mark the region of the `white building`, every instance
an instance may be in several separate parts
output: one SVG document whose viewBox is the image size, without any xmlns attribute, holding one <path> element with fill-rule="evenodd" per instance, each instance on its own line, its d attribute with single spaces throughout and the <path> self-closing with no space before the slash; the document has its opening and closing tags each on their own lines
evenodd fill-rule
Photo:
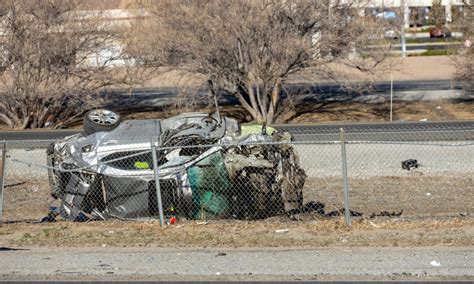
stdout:
<svg viewBox="0 0 474 284">
<path fill-rule="evenodd" d="M 379 7 L 383 6 L 388 7 L 400 7 L 403 1 L 404 0 L 373 0 L 369 1 L 369 5 L 371 5 Z M 408 6 L 411 7 L 431 7 L 433 2 L 432 0 L 405 0 Z M 441 5 L 445 6 L 456 5 L 463 5 L 463 1 L 461 0 L 441 0 Z"/>
<path fill-rule="evenodd" d="M 386 9 L 396 10 L 403 9 L 405 21 L 407 23 L 409 22 L 410 12 L 416 10 L 421 17 L 427 17 L 430 10 L 433 5 L 433 0 L 368 0 L 365 5 L 370 9 L 375 10 L 388 10 Z M 447 23 L 451 23 L 453 20 L 453 14 L 452 16 L 453 9 L 457 9 L 458 11 L 462 11 L 464 5 L 463 0 L 441 0 L 441 4 L 444 8 L 444 13 Z M 465 1 L 469 4 L 470 0 Z M 363 1 L 359 1 L 360 4 Z"/>
</svg>

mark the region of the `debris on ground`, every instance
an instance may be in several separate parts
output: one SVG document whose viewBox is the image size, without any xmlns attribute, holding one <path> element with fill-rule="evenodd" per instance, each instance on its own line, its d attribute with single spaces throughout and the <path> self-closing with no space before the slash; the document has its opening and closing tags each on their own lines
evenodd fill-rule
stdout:
<svg viewBox="0 0 474 284">
<path fill-rule="evenodd" d="M 4 188 L 12 187 L 22 185 L 26 183 L 27 182 L 15 182 L 17 183 L 6 184 L 5 183 Z"/>
<path fill-rule="evenodd" d="M 392 211 L 394 212 L 382 211 L 379 213 L 372 213 L 369 218 L 382 217 L 398 217 L 402 215 L 403 211 L 404 210 L 402 210 L 398 212 Z"/>
<path fill-rule="evenodd" d="M 288 233 L 289 231 L 289 229 L 278 229 L 273 232 L 277 233 Z"/>
<path fill-rule="evenodd" d="M 344 209 L 335 210 L 328 213 L 324 214 L 325 217 L 334 217 L 341 216 L 345 215 L 345 209 L 343 208 Z M 360 217 L 364 214 L 363 213 L 357 212 L 349 209 L 350 216 L 353 217 Z"/>
<path fill-rule="evenodd" d="M 59 208 L 51 206 L 49 209 L 48 215 L 40 219 L 39 223 L 52 222 L 56 222 L 56 218 L 59 214 Z"/>
<path fill-rule="evenodd" d="M 441 265 L 441 263 L 435 260 L 434 260 L 430 262 L 430 266 L 431 265 L 435 267 L 440 267 Z"/>
<path fill-rule="evenodd" d="M 306 204 L 305 205 L 303 208 L 303 212 L 314 212 L 323 215 L 325 214 L 324 209 L 325 211 L 325 205 L 324 203 L 311 201 Z"/>
<path fill-rule="evenodd" d="M 371 221 L 368 221 L 369 224 L 375 228 L 379 228 L 380 226 L 377 225 Z"/>
<path fill-rule="evenodd" d="M 410 170 L 414 168 L 418 168 L 419 166 L 418 161 L 415 159 L 409 159 L 401 162 L 402 169 L 409 170 Z"/>
<path fill-rule="evenodd" d="M 323 217 L 331 218 L 340 216 L 345 215 L 345 210 L 344 208 L 332 211 L 326 213 L 325 210 L 325 204 L 320 202 L 311 201 L 309 202 L 303 206 L 301 210 L 293 210 L 288 213 L 289 217 L 302 213 L 315 213 L 320 215 Z M 354 217 L 359 217 L 363 215 L 363 213 L 354 211 L 353 210 L 349 210 L 351 216 Z"/>
</svg>

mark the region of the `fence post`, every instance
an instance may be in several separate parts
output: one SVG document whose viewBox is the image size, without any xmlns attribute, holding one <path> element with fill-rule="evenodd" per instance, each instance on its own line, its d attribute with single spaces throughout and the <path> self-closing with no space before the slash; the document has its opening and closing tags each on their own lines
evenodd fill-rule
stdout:
<svg viewBox="0 0 474 284">
<path fill-rule="evenodd" d="M 393 74 L 391 74 L 391 78 L 390 93 L 390 122 L 392 122 L 393 116 Z"/>
<path fill-rule="evenodd" d="M 4 139 L 2 142 L 3 145 L 2 150 L 2 158 L 1 171 L 0 190 L 0 221 L 2 220 L 3 214 L 3 193 L 5 184 L 6 176 L 6 155 L 7 143 Z"/>
<path fill-rule="evenodd" d="M 151 141 L 151 148 L 153 163 L 154 174 L 156 191 L 157 203 L 159 214 L 160 226 L 164 226 L 164 216 L 162 202 L 161 196 L 161 192 L 159 178 L 158 164 L 157 153 L 157 149 L 155 141 L 155 140 L 152 136 Z"/>
<path fill-rule="evenodd" d="M 341 148 L 342 162 L 343 186 L 344 191 L 345 221 L 347 226 L 351 226 L 350 214 L 349 199 L 349 194 L 348 190 L 349 188 L 348 181 L 347 166 L 346 147 L 345 132 L 343 128 L 341 128 L 340 131 L 340 138 Z"/>
</svg>

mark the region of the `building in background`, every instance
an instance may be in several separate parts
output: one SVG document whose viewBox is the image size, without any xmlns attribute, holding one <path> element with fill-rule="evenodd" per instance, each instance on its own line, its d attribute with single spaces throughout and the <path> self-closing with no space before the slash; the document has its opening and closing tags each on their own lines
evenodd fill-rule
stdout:
<svg viewBox="0 0 474 284">
<path fill-rule="evenodd" d="M 451 24 L 458 17 L 462 15 L 465 1 L 461 0 L 369 0 L 366 5 L 365 14 L 368 15 L 373 15 L 385 17 L 391 13 L 402 14 L 405 19 L 406 27 L 411 26 L 418 26 L 438 24 L 434 22 L 433 17 L 434 14 L 443 20 L 444 24 Z M 404 3 L 405 5 L 405 9 L 403 9 Z"/>
</svg>

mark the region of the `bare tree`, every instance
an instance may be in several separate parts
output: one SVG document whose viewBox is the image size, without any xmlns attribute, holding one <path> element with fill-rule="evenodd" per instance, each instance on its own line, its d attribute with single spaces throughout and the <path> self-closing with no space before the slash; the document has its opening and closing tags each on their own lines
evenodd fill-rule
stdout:
<svg viewBox="0 0 474 284">
<path fill-rule="evenodd" d="M 445 14 L 444 8 L 442 5 L 442 1 L 440 0 L 432 0 L 432 5 L 430 9 L 429 16 L 431 23 L 436 26 L 439 26 L 445 23 Z"/>
<path fill-rule="evenodd" d="M 344 3 L 349 1 L 271 0 L 262 1 L 242 0 L 231 0 L 227 1 L 209 0 L 171 1 L 148 1 L 144 6 L 148 16 L 138 26 L 142 36 L 147 39 L 138 41 L 129 47 L 142 57 L 142 61 L 177 68 L 185 68 L 207 75 L 217 87 L 235 96 L 255 121 L 273 123 L 283 108 L 282 87 L 288 76 L 311 66 L 316 67 L 315 71 L 326 77 L 334 78 L 335 71 L 329 67 L 330 63 L 337 63 L 364 72 L 372 73 L 385 59 L 388 53 L 377 50 L 367 51 L 368 38 L 379 38 L 384 28 L 374 24 L 371 19 L 359 16 L 362 6 L 352 6 Z"/>
<path fill-rule="evenodd" d="M 454 57 L 454 63 L 456 67 L 456 79 L 461 82 L 466 93 L 470 95 L 474 95 L 474 48 L 473 44 L 474 38 L 474 8 L 471 1 L 465 0 L 464 3 L 464 15 L 459 21 L 459 25 L 463 34 L 464 38 L 464 44 L 459 50 L 458 55 Z"/>
<path fill-rule="evenodd" d="M 79 1 L 49 0 L 39 1 L 3 0 L 0 5 L 1 34 L 0 39 L 0 67 L 0 91 L 2 98 L 0 102 L 0 121 L 13 128 L 21 129 L 43 127 L 60 127 L 81 115 L 85 107 L 98 98 L 91 97 L 105 86 L 131 83 L 129 79 L 135 79 L 125 67 L 127 62 L 120 49 L 121 34 L 114 30 L 100 17 L 99 13 L 83 12 Z"/>
</svg>

